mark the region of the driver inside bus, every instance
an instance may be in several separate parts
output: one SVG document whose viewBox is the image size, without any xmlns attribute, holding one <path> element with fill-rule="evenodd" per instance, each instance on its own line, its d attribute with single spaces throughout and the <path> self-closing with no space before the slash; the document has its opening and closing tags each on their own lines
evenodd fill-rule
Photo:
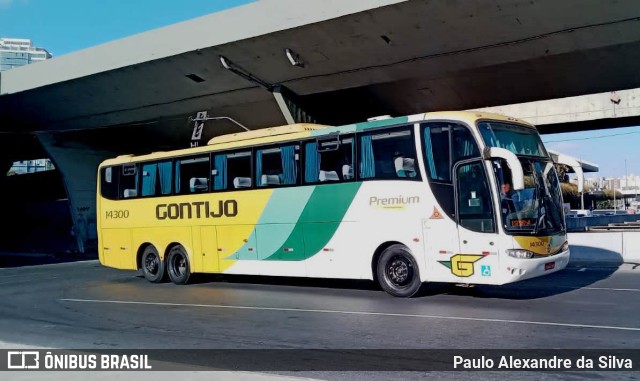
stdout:
<svg viewBox="0 0 640 381">
<path fill-rule="evenodd" d="M 510 182 L 506 181 L 501 185 L 501 191 L 500 195 L 501 203 L 501 209 L 503 214 L 506 215 L 516 212 L 515 204 L 513 200 L 515 193 L 512 188 Z"/>
</svg>

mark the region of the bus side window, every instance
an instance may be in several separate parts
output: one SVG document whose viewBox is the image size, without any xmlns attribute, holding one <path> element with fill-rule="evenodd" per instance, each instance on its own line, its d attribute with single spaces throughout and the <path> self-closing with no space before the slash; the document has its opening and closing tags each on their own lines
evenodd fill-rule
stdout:
<svg viewBox="0 0 640 381">
<path fill-rule="evenodd" d="M 208 192 L 209 190 L 209 175 L 210 171 L 209 156 L 200 156 L 185 158 L 178 158 L 175 162 L 175 179 L 174 184 L 175 190 L 175 194 L 190 194 Z"/>
<path fill-rule="evenodd" d="M 142 163 L 142 183 L 141 192 L 143 197 L 147 196 L 170 195 L 172 190 L 171 188 L 172 182 L 172 165 L 171 161 L 164 161 L 166 162 L 152 163 Z"/>
<path fill-rule="evenodd" d="M 423 148 L 425 152 L 425 161 L 426 171 L 430 180 L 441 182 L 451 182 L 451 170 L 450 151 L 449 138 L 450 126 L 445 123 L 430 123 L 424 125 L 423 136 Z"/>
<path fill-rule="evenodd" d="M 138 164 L 125 164 L 120 168 L 122 169 L 120 177 L 119 186 L 120 194 L 119 192 L 120 199 L 134 198 L 138 196 Z"/>
<path fill-rule="evenodd" d="M 310 184 L 332 182 L 351 181 L 355 180 L 354 173 L 354 137 L 347 138 L 318 140 L 304 143 L 304 179 L 306 184 Z"/>
<path fill-rule="evenodd" d="M 213 155 L 213 159 L 211 171 L 213 188 L 214 191 L 222 191 L 230 189 L 252 189 L 251 172 L 251 151 L 241 151 L 243 152 L 225 153 L 217 153 Z"/>
<path fill-rule="evenodd" d="M 416 157 L 415 145 L 411 130 L 400 130 L 394 129 L 387 132 L 378 132 L 371 134 L 367 134 L 360 137 L 360 165 L 359 171 L 361 179 L 405 179 L 420 180 L 420 176 L 417 164 Z"/>
<path fill-rule="evenodd" d="M 299 153 L 299 145 L 290 144 L 279 147 L 260 149 L 256 150 L 255 180 L 258 187 L 267 187 L 287 185 L 296 185 L 298 177 Z"/>
<path fill-rule="evenodd" d="M 452 145 L 451 149 L 452 153 L 453 165 L 458 161 L 478 157 L 480 156 L 479 149 L 477 144 L 470 130 L 463 126 L 459 125 L 454 125 L 452 132 Z"/>
<path fill-rule="evenodd" d="M 447 122 L 429 122 L 422 124 L 422 135 L 423 155 L 426 172 L 430 181 L 430 187 L 444 212 L 452 218 L 455 218 L 455 204 L 452 179 L 452 169 L 458 161 L 475 157 L 479 157 L 479 149 L 469 129 L 461 125 Z"/>
<path fill-rule="evenodd" d="M 118 186 L 119 174 L 118 167 L 107 167 L 101 169 L 101 175 L 100 173 L 101 183 L 101 193 L 102 197 L 112 200 L 118 200 Z"/>
</svg>

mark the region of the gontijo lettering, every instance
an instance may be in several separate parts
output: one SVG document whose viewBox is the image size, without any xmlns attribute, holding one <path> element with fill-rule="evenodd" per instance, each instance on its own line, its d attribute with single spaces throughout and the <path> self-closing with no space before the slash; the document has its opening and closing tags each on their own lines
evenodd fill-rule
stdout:
<svg viewBox="0 0 640 381">
<path fill-rule="evenodd" d="M 160 204 L 156 205 L 156 217 L 158 220 L 173 219 L 192 219 L 229 217 L 235 217 L 238 213 L 238 203 L 234 200 L 221 200 L 216 204 L 205 201 L 199 201 L 188 203 L 182 203 Z"/>
</svg>

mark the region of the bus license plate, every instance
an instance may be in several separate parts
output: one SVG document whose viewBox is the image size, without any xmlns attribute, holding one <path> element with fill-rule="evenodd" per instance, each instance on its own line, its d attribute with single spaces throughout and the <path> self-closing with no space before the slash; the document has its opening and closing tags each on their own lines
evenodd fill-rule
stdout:
<svg viewBox="0 0 640 381">
<path fill-rule="evenodd" d="M 545 269 L 545 271 L 547 271 L 555 268 L 555 262 L 548 262 L 550 263 L 545 263 L 544 267 Z"/>
</svg>

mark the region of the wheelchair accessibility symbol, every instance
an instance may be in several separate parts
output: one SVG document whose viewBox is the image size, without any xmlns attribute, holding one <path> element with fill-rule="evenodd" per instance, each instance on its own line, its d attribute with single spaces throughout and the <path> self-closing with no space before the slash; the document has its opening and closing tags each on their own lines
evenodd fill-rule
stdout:
<svg viewBox="0 0 640 381">
<path fill-rule="evenodd" d="M 482 265 L 481 268 L 481 276 L 486 277 L 490 277 L 491 275 L 491 266 L 489 265 Z"/>
</svg>

